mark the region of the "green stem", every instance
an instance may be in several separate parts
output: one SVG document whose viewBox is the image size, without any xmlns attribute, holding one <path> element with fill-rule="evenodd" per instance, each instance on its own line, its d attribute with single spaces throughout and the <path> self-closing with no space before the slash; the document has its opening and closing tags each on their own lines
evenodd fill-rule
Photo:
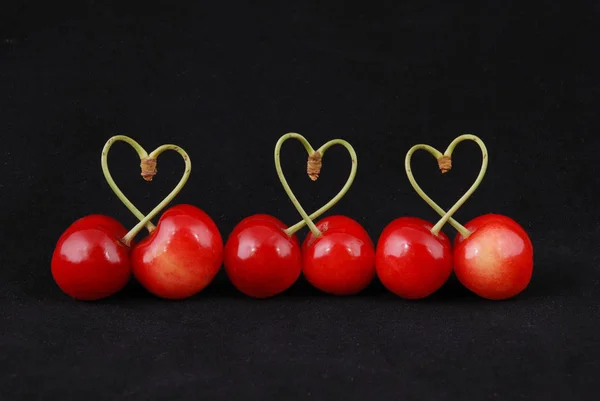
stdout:
<svg viewBox="0 0 600 401">
<path fill-rule="evenodd" d="M 357 156 L 355 151 L 351 145 L 346 141 L 341 139 L 330 140 L 322 146 L 316 151 L 312 147 L 308 141 L 302 135 L 295 133 L 289 133 L 282 136 L 278 141 L 275 147 L 274 156 L 277 174 L 284 189 L 290 199 L 302 217 L 302 220 L 285 230 L 287 235 L 291 236 L 306 225 L 307 225 L 315 237 L 319 237 L 322 234 L 313 221 L 334 206 L 347 192 L 351 186 L 356 175 L 357 167 Z M 328 202 L 309 216 L 305 211 L 295 196 L 285 178 L 281 166 L 280 158 L 281 148 L 284 142 L 291 138 L 296 139 L 301 142 L 310 157 L 317 152 L 323 157 L 325 153 L 331 146 L 338 145 L 344 146 L 348 151 L 351 157 L 352 164 L 349 176 L 343 188 Z"/>
<path fill-rule="evenodd" d="M 460 143 L 466 140 L 474 141 L 480 147 L 482 154 L 482 162 L 480 171 L 475 181 L 469 189 L 443 216 L 432 229 L 432 233 L 437 234 L 443 226 L 451 217 L 466 201 L 475 191 L 481 183 L 486 172 L 488 163 L 488 155 L 486 146 L 480 138 L 471 134 L 464 134 L 453 140 L 444 153 L 444 156 L 451 157 L 452 154 L 456 146 Z M 472 234 L 470 231 L 463 227 L 465 232 L 459 230 L 460 234 L 465 238 Z"/>
<path fill-rule="evenodd" d="M 102 151 L 101 160 L 102 171 L 108 184 L 112 190 L 126 207 L 140 220 L 144 220 L 145 216 L 124 194 L 117 185 L 111 175 L 108 166 L 108 154 L 111 147 L 115 142 L 122 141 L 130 145 L 138 154 L 141 160 L 148 157 L 146 150 L 137 142 L 131 138 L 123 135 L 117 135 L 110 138 L 106 143 Z M 146 225 L 146 227 L 150 233 L 156 228 L 149 219 Z"/>
<path fill-rule="evenodd" d="M 152 152 L 148 157 L 154 159 L 158 158 L 159 155 L 168 150 L 172 150 L 178 152 L 182 157 L 185 163 L 185 170 L 179 182 L 175 188 L 146 216 L 123 237 L 122 241 L 125 245 L 130 246 L 132 240 L 144 227 L 147 223 L 159 213 L 166 205 L 172 201 L 175 196 L 179 193 L 186 183 L 191 172 L 191 161 L 187 153 L 177 145 L 168 144 L 161 146 Z"/>
<path fill-rule="evenodd" d="M 422 199 L 442 217 L 446 212 L 434 201 L 425 193 L 416 181 L 413 174 L 411 166 L 411 159 L 413 154 L 418 150 L 425 150 L 437 159 L 439 159 L 444 155 L 436 149 L 426 144 L 419 144 L 412 147 L 407 153 L 405 159 L 405 170 L 408 178 L 413 188 Z M 454 228 L 462 234 L 468 233 L 468 230 L 454 219 L 450 217 L 448 221 Z"/>
</svg>

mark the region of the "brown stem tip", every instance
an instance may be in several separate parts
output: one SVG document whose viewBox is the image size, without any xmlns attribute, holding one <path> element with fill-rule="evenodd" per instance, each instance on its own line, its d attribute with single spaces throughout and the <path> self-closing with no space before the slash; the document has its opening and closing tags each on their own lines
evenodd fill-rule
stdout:
<svg viewBox="0 0 600 401">
<path fill-rule="evenodd" d="M 157 172 L 156 166 L 157 162 L 157 158 L 145 158 L 143 159 L 142 159 L 140 164 L 141 170 L 141 176 L 147 181 L 152 181 L 152 180 L 154 176 Z"/>
<path fill-rule="evenodd" d="M 448 156 L 444 155 L 438 159 L 438 166 L 442 173 L 445 173 L 451 170 L 452 166 L 452 160 L 450 156 Z"/>
<path fill-rule="evenodd" d="M 317 151 L 308 157 L 307 164 L 307 173 L 311 180 L 315 181 L 318 179 L 322 165 L 322 155 Z"/>
</svg>

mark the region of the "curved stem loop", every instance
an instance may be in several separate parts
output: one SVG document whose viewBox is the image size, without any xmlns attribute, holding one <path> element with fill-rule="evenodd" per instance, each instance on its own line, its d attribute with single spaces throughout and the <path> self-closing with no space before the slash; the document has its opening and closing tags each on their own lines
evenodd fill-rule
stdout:
<svg viewBox="0 0 600 401">
<path fill-rule="evenodd" d="M 123 135 L 117 135 L 110 138 L 106 143 L 102 151 L 101 158 L 101 165 L 104 176 L 108 184 L 112 190 L 131 213 L 141 221 L 145 218 L 144 214 L 127 198 L 114 181 L 108 167 L 108 154 L 111 147 L 115 142 L 122 141 L 130 145 L 137 153 L 140 159 L 143 160 L 148 157 L 146 150 L 137 142 L 131 138 Z M 150 233 L 156 228 L 149 219 L 146 225 L 146 227 Z"/>
<path fill-rule="evenodd" d="M 286 193 L 302 217 L 302 220 L 285 230 L 287 235 L 291 236 L 303 227 L 307 225 L 315 237 L 319 237 L 322 234 L 313 221 L 334 206 L 347 192 L 351 186 L 356 175 L 357 167 L 357 156 L 355 151 L 351 145 L 346 141 L 341 139 L 330 140 L 315 151 L 305 137 L 296 133 L 289 133 L 282 136 L 278 141 L 275 147 L 274 155 L 275 165 L 278 177 Z M 350 155 L 352 164 L 350 173 L 348 178 L 342 189 L 328 202 L 309 216 L 305 211 L 295 196 L 286 180 L 281 167 L 280 156 L 282 146 L 285 141 L 292 138 L 301 142 L 309 155 L 309 159 L 318 154 L 322 157 L 329 148 L 334 145 L 341 145 L 345 147 Z"/>
<path fill-rule="evenodd" d="M 442 217 L 434 226 L 430 231 L 436 236 L 447 221 L 465 238 L 469 236 L 471 232 L 451 217 L 456 213 L 456 212 L 476 190 L 482 181 L 487 169 L 488 161 L 487 149 L 481 139 L 474 135 L 470 134 L 464 134 L 454 139 L 443 154 L 436 149 L 428 145 L 421 144 L 413 146 L 408 152 L 405 159 L 405 169 L 409 180 L 411 184 L 420 197 Z M 480 147 L 482 154 L 482 164 L 478 175 L 475 181 L 463 196 L 446 212 L 427 195 L 415 181 L 410 164 L 413 153 L 418 150 L 424 150 L 434 156 L 438 161 L 443 158 L 451 159 L 452 153 L 457 145 L 466 140 L 470 140 L 476 142 Z M 451 167 L 447 167 L 442 171 L 446 171 Z"/>
</svg>

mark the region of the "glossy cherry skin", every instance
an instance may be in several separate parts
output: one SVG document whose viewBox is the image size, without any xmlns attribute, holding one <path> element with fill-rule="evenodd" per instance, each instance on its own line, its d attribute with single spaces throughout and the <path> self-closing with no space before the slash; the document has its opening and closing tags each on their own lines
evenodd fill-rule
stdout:
<svg viewBox="0 0 600 401">
<path fill-rule="evenodd" d="M 75 221 L 60 237 L 52 256 L 51 267 L 53 278 L 62 291 L 75 299 L 92 301 L 104 298 L 114 294 L 123 288 L 127 283 L 131 274 L 131 269 L 129 255 L 129 248 L 121 243 L 120 239 L 126 234 L 126 229 L 117 221 L 111 217 L 100 215 L 91 215 Z"/>
<path fill-rule="evenodd" d="M 385 227 L 379 239 L 376 251 L 376 269 L 378 277 L 384 286 L 393 293 L 405 299 L 418 299 L 426 297 L 438 290 L 448 279 L 452 271 L 452 251 L 450 241 L 446 235 L 441 232 L 436 236 L 431 233 L 432 224 L 424 220 L 412 217 L 403 217 L 393 221 Z"/>
<path fill-rule="evenodd" d="M 234 286 L 243 293 L 253 298 L 266 298 L 279 294 L 293 285 L 300 275 L 302 260 L 299 244 L 296 236 L 289 237 L 285 232 L 286 226 L 280 221 L 272 216 L 260 215 L 253 215 L 243 220 L 234 228 L 227 241 L 224 254 L 224 264 L 227 275 Z"/>
<path fill-rule="evenodd" d="M 505 216 L 494 214 L 489 214 L 475 218 L 464 226 L 473 233 L 466 238 L 459 234 L 455 239 L 454 256 L 454 270 L 457 277 L 462 284 L 477 295 L 492 300 L 501 300 L 511 298 L 522 292 L 529 284 L 533 271 L 533 248 L 530 238 L 522 227 L 515 221 Z"/>
<path fill-rule="evenodd" d="M 373 242 L 366 231 L 359 223 L 352 219 L 344 216 L 330 216 L 318 222 L 316 226 L 322 233 L 320 237 L 315 237 L 312 232 L 307 235 L 302 245 L 303 263 L 302 272 L 308 282 L 321 291 L 336 295 L 350 295 L 358 293 L 368 286 L 375 276 L 375 254 Z"/>
<path fill-rule="evenodd" d="M 147 237 L 134 246 L 131 253 L 132 268 L 135 278 L 152 294 L 167 299 L 183 299 L 191 296 L 203 290 L 214 278 L 222 264 L 223 250 L 222 238 L 215 223 L 207 214 L 197 207 L 183 204 L 172 207 L 161 216 L 155 230 Z"/>
<path fill-rule="evenodd" d="M 83 217 L 77 220 L 68 227 L 66 231 L 73 229 L 96 228 L 100 226 L 105 228 L 114 234 L 117 238 L 122 238 L 126 235 L 127 231 L 125 227 L 117 220 L 109 216 L 98 214 L 94 214 Z"/>
<path fill-rule="evenodd" d="M 240 230 L 248 225 L 252 225 L 258 222 L 265 222 L 274 224 L 283 230 L 287 229 L 289 227 L 280 220 L 273 216 L 265 214 L 256 214 L 245 218 L 238 223 L 234 228 L 230 235 L 239 230 Z M 296 245 L 300 246 L 297 236 L 293 235 L 291 238 L 296 244 Z"/>
</svg>

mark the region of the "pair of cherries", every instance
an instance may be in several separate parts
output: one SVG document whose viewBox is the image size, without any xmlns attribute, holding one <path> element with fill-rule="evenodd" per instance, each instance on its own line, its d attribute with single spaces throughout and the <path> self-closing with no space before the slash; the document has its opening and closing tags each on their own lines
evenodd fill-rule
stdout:
<svg viewBox="0 0 600 401">
<path fill-rule="evenodd" d="M 295 133 L 289 133 L 280 138 L 275 147 L 274 159 L 278 176 L 286 192 L 303 219 L 298 223 L 288 228 L 285 224 L 273 216 L 262 214 L 253 215 L 244 219 L 235 226 L 226 243 L 224 253 L 224 264 L 227 275 L 234 286 L 243 293 L 254 298 L 267 298 L 283 292 L 295 283 L 301 274 L 316 288 L 327 293 L 338 295 L 349 295 L 358 293 L 369 285 L 375 275 L 375 255 L 373 242 L 364 228 L 353 219 L 343 216 L 330 216 L 314 224 L 313 220 L 328 210 L 343 197 L 350 187 L 356 174 L 357 166 L 357 155 L 349 143 L 339 139 L 328 142 L 315 151 L 304 137 Z M 331 201 L 309 216 L 304 210 L 291 190 L 282 172 L 280 160 L 281 145 L 288 139 L 296 139 L 302 143 L 308 154 L 307 173 L 313 181 L 318 178 L 322 164 L 322 158 L 326 150 L 335 145 L 343 145 L 351 155 L 352 165 L 349 177 L 341 191 Z M 301 246 L 295 233 L 306 225 L 310 230 Z"/>
<path fill-rule="evenodd" d="M 459 232 L 455 238 L 453 248 L 448 237 L 442 232 L 435 233 L 433 229 L 434 225 L 422 219 L 410 217 L 399 218 L 390 223 L 381 234 L 376 251 L 376 268 L 379 279 L 387 289 L 399 296 L 408 299 L 418 299 L 426 297 L 438 290 L 449 278 L 453 270 L 456 276 L 463 285 L 479 296 L 492 300 L 501 300 L 510 298 L 522 292 L 530 282 L 533 269 L 533 249 L 531 241 L 523 228 L 513 220 L 505 216 L 496 214 L 487 214 L 471 220 L 464 227 L 471 232 L 467 237 Z"/>
<path fill-rule="evenodd" d="M 453 271 L 460 282 L 467 288 L 481 297 L 493 300 L 508 299 L 522 292 L 530 282 L 533 270 L 533 246 L 527 233 L 517 222 L 503 215 L 489 214 L 478 217 L 462 226 L 451 217 L 479 186 L 487 169 L 488 155 L 484 143 L 475 135 L 461 135 L 452 142 L 443 154 L 429 145 L 416 145 L 406 154 L 405 167 L 409 180 L 416 192 L 443 218 L 435 225 L 421 219 L 410 217 L 399 218 L 390 223 L 381 233 L 376 252 L 376 268 L 379 279 L 390 291 L 406 299 L 416 299 L 423 298 L 437 291 L 448 279 Z M 451 169 L 451 156 L 455 146 L 466 139 L 476 142 L 482 150 L 482 166 L 476 181 L 447 213 L 428 197 L 415 181 L 410 164 L 412 154 L 417 150 L 426 150 L 436 158 L 443 174 Z M 453 245 L 441 229 L 447 221 L 458 231 Z"/>
<path fill-rule="evenodd" d="M 207 214 L 193 205 L 179 205 L 169 208 L 161 217 L 156 227 L 149 221 L 157 214 L 177 195 L 186 182 L 191 170 L 191 161 L 184 150 L 174 145 L 164 145 L 149 154 L 136 142 L 126 136 L 115 136 L 108 141 L 102 153 L 102 165 L 105 176 L 112 189 L 123 202 L 141 221 L 129 233 L 116 219 L 103 215 L 90 215 L 77 220 L 59 238 L 52 257 L 51 268 L 54 280 L 65 293 L 78 300 L 96 300 L 110 296 L 121 290 L 127 284 L 132 274 L 151 293 L 167 299 L 181 299 L 196 294 L 208 285 L 217 273 L 222 263 L 223 243 L 217 226 Z M 184 175 L 173 191 L 146 217 L 130 202 L 116 185 L 108 170 L 107 163 L 108 151 L 115 141 L 127 141 L 137 152 L 141 159 L 142 175 L 149 182 L 156 173 L 156 160 L 161 153 L 167 150 L 174 150 L 181 154 L 186 164 Z M 133 239 L 146 226 L 150 234 L 138 243 L 133 243 Z"/>
</svg>

